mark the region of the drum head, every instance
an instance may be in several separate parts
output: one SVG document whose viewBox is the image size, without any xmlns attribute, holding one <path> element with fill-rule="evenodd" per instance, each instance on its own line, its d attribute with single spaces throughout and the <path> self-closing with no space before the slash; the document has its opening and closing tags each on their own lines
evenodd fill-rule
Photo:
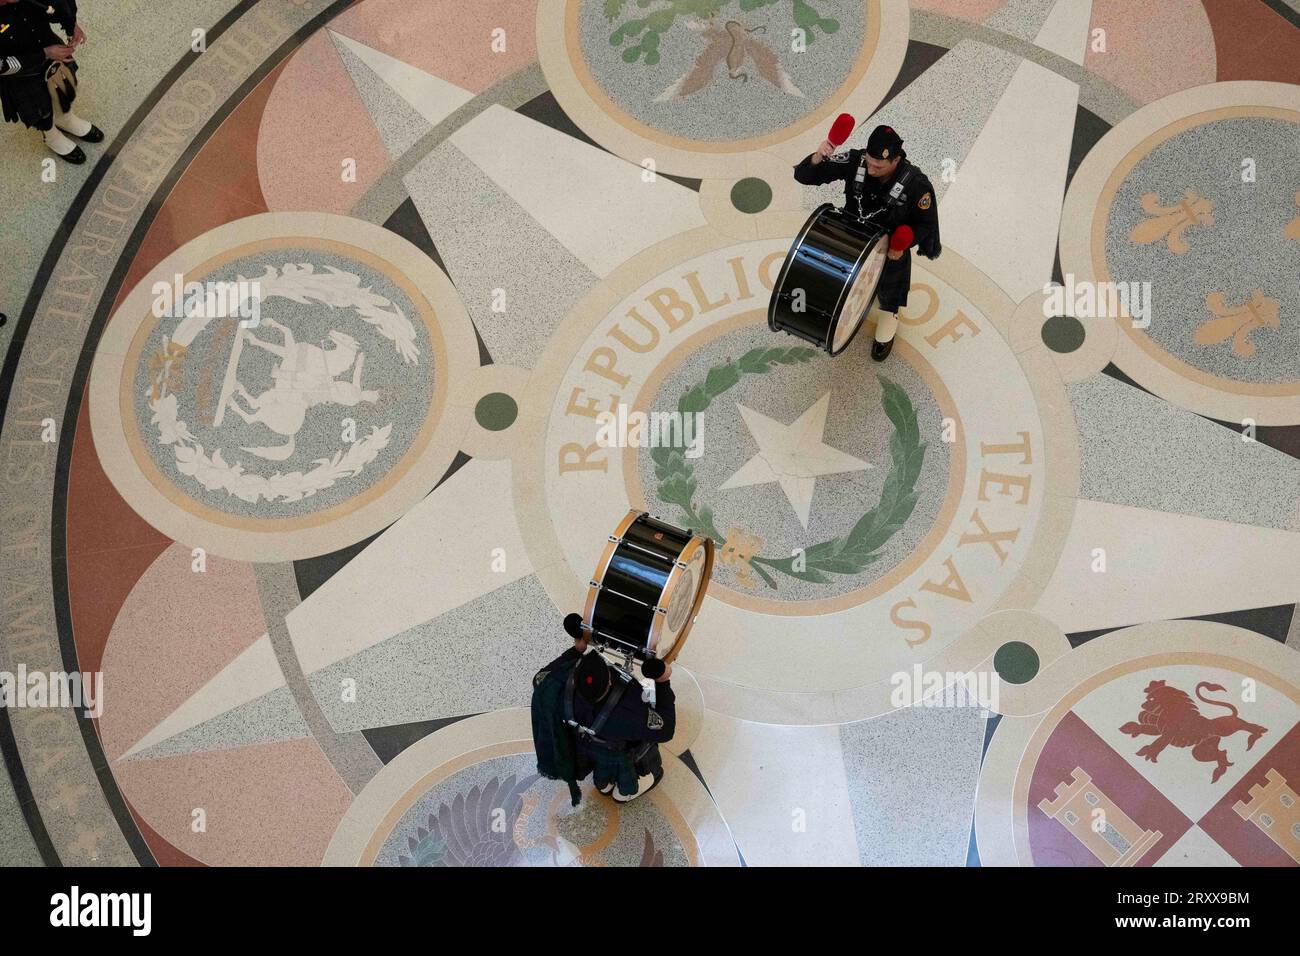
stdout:
<svg viewBox="0 0 1300 956">
<path fill-rule="evenodd" d="M 886 255 L 889 245 L 879 236 L 866 252 L 862 263 L 844 299 L 833 327 L 829 350 L 832 355 L 839 354 L 849 345 L 865 318 L 876 292 L 887 259 Z"/>
<path fill-rule="evenodd" d="M 704 590 L 707 586 L 711 572 L 711 543 L 697 540 L 682 556 L 686 568 L 679 568 L 668 583 L 661 600 L 667 612 L 658 616 L 660 620 L 651 637 L 650 649 L 656 657 L 669 662 L 676 656 L 702 601 Z"/>
</svg>

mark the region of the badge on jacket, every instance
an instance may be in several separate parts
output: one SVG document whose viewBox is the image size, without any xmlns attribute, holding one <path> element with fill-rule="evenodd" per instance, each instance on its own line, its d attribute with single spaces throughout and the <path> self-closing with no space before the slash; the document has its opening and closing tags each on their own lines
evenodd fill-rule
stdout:
<svg viewBox="0 0 1300 956">
<path fill-rule="evenodd" d="M 539 686 L 549 674 L 549 670 L 541 670 L 535 675 L 533 683 L 535 687 Z"/>
<path fill-rule="evenodd" d="M 932 204 L 932 198 L 931 193 L 927 192 L 921 198 L 918 202 L 918 208 L 922 210 L 926 210 L 930 208 Z"/>
<path fill-rule="evenodd" d="M 653 709 L 647 709 L 647 727 L 651 730 L 658 730 L 663 728 L 664 724 L 663 718 Z"/>
</svg>

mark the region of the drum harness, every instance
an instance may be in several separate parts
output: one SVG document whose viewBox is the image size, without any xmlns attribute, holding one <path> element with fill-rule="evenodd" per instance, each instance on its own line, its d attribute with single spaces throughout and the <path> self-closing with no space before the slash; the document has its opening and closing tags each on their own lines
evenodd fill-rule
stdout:
<svg viewBox="0 0 1300 956">
<path fill-rule="evenodd" d="M 615 742 L 607 741 L 598 736 L 621 699 L 626 689 L 626 682 L 619 680 L 616 687 L 612 688 L 603 706 L 598 713 L 591 727 L 586 727 L 575 720 L 574 700 L 576 672 L 576 667 L 568 675 L 564 692 L 564 721 L 577 730 L 580 738 L 589 740 L 608 749 L 615 750 L 620 749 Z"/>
<path fill-rule="evenodd" d="M 576 729 L 580 738 L 617 753 L 625 753 L 634 749 L 636 745 L 631 741 L 609 741 L 598 736 L 620 701 L 628 686 L 636 679 L 625 672 L 618 666 L 611 667 L 619 679 L 616 687 L 612 687 L 602 707 L 590 727 L 586 727 L 575 720 L 574 702 L 576 669 L 570 670 L 565 686 L 563 700 L 565 723 Z M 635 758 L 639 759 L 651 743 L 645 743 Z"/>
<path fill-rule="evenodd" d="M 863 215 L 863 185 L 867 174 L 866 155 L 864 151 L 854 178 L 854 200 L 857 207 L 859 222 L 872 224 L 887 232 L 893 229 L 881 223 L 874 222 L 874 218 L 887 210 L 900 214 L 906 204 L 907 198 L 905 190 L 913 177 L 916 167 L 909 163 L 903 173 L 890 189 L 884 203 L 869 214 Z M 826 261 L 832 261 L 828 255 L 814 251 L 812 254 Z M 782 290 L 778 295 L 789 299 L 793 294 Z"/>
<path fill-rule="evenodd" d="M 890 189 L 884 203 L 869 214 L 863 215 L 863 188 L 867 172 L 867 154 L 864 150 L 854 181 L 854 195 L 860 222 L 872 221 L 874 217 L 887 210 L 896 211 L 901 210 L 906 204 L 907 198 L 905 190 L 910 183 L 916 168 L 909 162 L 903 173 Z M 888 229 L 883 224 L 876 224 Z"/>
</svg>

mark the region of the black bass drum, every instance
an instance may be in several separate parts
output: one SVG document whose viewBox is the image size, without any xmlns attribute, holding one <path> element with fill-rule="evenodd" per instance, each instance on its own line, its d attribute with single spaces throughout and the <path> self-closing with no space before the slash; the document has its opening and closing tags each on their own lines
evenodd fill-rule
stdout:
<svg viewBox="0 0 1300 956">
<path fill-rule="evenodd" d="M 611 536 L 591 581 L 584 613 L 584 623 L 590 630 L 593 643 L 606 645 L 612 651 L 631 655 L 642 661 L 655 657 L 669 664 L 681 650 L 702 603 L 711 574 L 714 550 L 713 542 L 633 509 L 625 516 Z"/>
<path fill-rule="evenodd" d="M 811 343 L 835 356 L 848 347 L 863 322 L 876 295 L 889 247 L 885 231 L 873 224 L 850 217 L 827 202 L 814 211 L 796 237 L 775 284 L 769 305 L 768 324 L 773 331 L 784 331 Z"/>
</svg>

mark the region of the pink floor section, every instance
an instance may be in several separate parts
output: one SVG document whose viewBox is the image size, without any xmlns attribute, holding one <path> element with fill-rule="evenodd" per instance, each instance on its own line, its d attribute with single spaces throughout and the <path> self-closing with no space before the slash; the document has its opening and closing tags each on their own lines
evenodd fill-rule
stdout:
<svg viewBox="0 0 1300 956">
<path fill-rule="evenodd" d="M 262 191 L 270 211 L 302 210 L 346 213 L 389 168 L 390 160 L 381 139 L 361 101 L 331 38 L 322 30 L 309 39 L 287 64 L 268 100 L 258 134 L 257 165 Z M 354 168 L 355 181 L 348 180 Z M 353 169 L 344 168 L 349 159 Z"/>
<path fill-rule="evenodd" d="M 330 27 L 340 33 L 476 94 L 536 60 L 535 0 L 381 0 L 367 0 L 337 17 Z M 505 48 L 500 53 L 493 49 L 494 33 L 498 29 Z"/>
<path fill-rule="evenodd" d="M 119 757 L 267 631 L 251 569 L 244 563 L 207 556 L 207 571 L 194 573 L 190 548 L 175 543 L 162 553 L 136 584 L 119 611 L 101 661 L 106 687 L 110 688 L 100 726 L 105 752 L 110 761 Z"/>
<path fill-rule="evenodd" d="M 314 740 L 280 742 L 155 760 L 131 761 L 113 768 L 121 789 L 134 808 L 165 840 L 200 862 L 211 865 L 251 865 L 296 866 L 321 864 L 327 846 L 352 797 Z M 195 810 L 203 810 L 204 831 L 196 833 Z"/>
<path fill-rule="evenodd" d="M 1154 101 L 1177 91 L 1212 82 L 1216 80 L 1215 45 L 1210 22 L 1201 4 L 1184 0 L 1093 0 L 1091 30 L 1105 30 L 1105 51 L 1095 51 L 1091 35 L 1084 65 L 1089 71 L 1116 86 L 1140 105 Z"/>
<path fill-rule="evenodd" d="M 262 190 L 270 210 L 310 210 L 345 214 L 390 167 L 391 161 L 328 32 L 318 31 L 292 56 L 269 97 L 258 135 L 257 164 Z M 366 0 L 331 22 L 329 29 L 477 94 L 536 61 L 534 0 L 417 0 Z M 344 179 L 344 160 L 355 162 L 355 182 Z"/>
<path fill-rule="evenodd" d="M 124 795 L 139 815 L 165 840 L 195 859 L 208 864 L 318 865 L 351 796 L 314 740 L 306 738 L 169 757 L 131 759 L 113 764 L 113 772 Z M 193 572 L 190 548 L 172 544 L 141 577 L 117 617 L 103 657 L 105 705 L 99 728 L 107 758 L 114 761 L 267 631 L 254 578 L 247 564 L 208 556 L 206 572 Z M 196 832 L 194 811 L 202 809 L 207 829 Z"/>
<path fill-rule="evenodd" d="M 983 21 L 1006 4 L 1006 0 L 910 0 L 910 6 L 914 9 L 923 10 L 978 23 Z"/>
</svg>

